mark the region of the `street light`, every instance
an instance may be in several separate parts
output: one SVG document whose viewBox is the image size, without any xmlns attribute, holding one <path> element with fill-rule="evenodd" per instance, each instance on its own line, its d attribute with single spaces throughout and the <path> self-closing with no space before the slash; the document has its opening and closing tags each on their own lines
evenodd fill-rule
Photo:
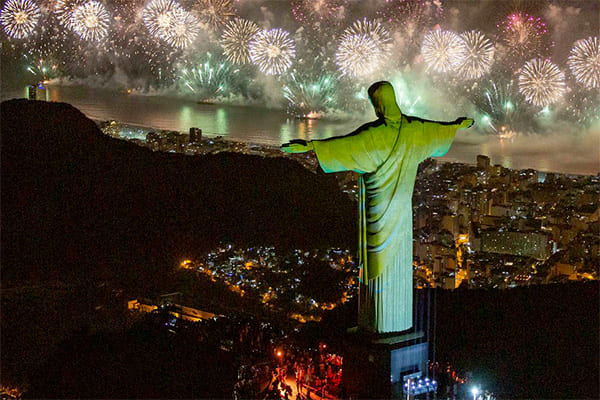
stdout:
<svg viewBox="0 0 600 400">
<path fill-rule="evenodd" d="M 478 387 L 473 387 L 471 391 L 473 395 L 473 400 L 477 400 L 477 397 L 480 392 Z"/>
</svg>

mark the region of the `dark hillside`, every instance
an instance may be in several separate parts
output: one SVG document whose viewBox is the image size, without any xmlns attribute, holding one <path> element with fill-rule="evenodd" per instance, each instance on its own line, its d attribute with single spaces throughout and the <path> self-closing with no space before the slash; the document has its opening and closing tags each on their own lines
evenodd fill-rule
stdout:
<svg viewBox="0 0 600 400">
<path fill-rule="evenodd" d="M 92 121 L 68 104 L 11 100 L 1 104 L 2 166 L 2 285 L 9 285 L 16 280 L 65 279 L 67 274 L 79 280 L 84 276 L 140 284 L 146 278 L 174 265 L 184 257 L 192 257 L 223 241 L 244 245 L 271 245 L 287 248 L 311 248 L 335 246 L 354 246 L 355 231 L 355 207 L 338 188 L 333 178 L 322 174 L 313 174 L 292 160 L 225 153 L 209 156 L 188 156 L 170 153 L 156 153 L 129 143 L 104 136 Z"/>
<path fill-rule="evenodd" d="M 600 377 L 599 372 L 600 353 L 598 349 L 600 328 L 598 311 L 599 299 L 598 282 L 576 283 L 536 285 L 505 290 L 461 290 L 449 291 L 439 290 L 436 297 L 437 351 L 438 360 L 449 361 L 460 370 L 473 371 L 483 386 L 491 388 L 501 398 L 598 398 Z"/>
</svg>

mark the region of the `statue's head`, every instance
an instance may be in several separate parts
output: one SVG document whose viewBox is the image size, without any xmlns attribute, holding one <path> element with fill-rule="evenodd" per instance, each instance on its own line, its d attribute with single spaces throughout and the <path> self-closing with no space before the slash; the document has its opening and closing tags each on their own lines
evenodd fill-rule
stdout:
<svg viewBox="0 0 600 400">
<path fill-rule="evenodd" d="M 367 91 L 378 118 L 385 118 L 386 120 L 397 121 L 401 119 L 402 113 L 396 101 L 395 93 L 392 84 L 386 81 L 380 81 L 371 85 Z"/>
</svg>

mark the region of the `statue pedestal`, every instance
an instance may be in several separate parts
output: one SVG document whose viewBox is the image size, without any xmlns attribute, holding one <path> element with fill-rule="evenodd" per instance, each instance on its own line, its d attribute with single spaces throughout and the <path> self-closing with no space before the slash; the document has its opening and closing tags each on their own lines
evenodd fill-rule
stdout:
<svg viewBox="0 0 600 400">
<path fill-rule="evenodd" d="M 402 332 L 393 336 L 380 336 L 376 337 L 350 330 L 347 336 L 347 341 L 344 352 L 342 382 L 347 398 L 360 399 L 366 398 L 372 399 L 403 398 L 403 388 L 407 377 L 427 376 L 428 345 L 423 332 L 417 331 Z"/>
</svg>

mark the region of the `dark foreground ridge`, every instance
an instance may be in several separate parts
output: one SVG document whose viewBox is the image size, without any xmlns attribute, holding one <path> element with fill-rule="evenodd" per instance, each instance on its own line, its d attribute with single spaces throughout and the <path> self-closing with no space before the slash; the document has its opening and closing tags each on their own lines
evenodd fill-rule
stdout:
<svg viewBox="0 0 600 400">
<path fill-rule="evenodd" d="M 170 153 L 156 153 L 129 143 L 104 136 L 92 121 L 69 104 L 13 100 L 1 104 L 2 160 L 2 273 L 4 278 L 47 278 L 76 270 L 90 274 L 134 274 L 136 279 L 156 266 L 175 265 L 183 258 L 197 255 L 221 242 L 233 243 L 239 246 L 266 245 L 287 248 L 325 248 L 333 246 L 353 247 L 355 207 L 328 175 L 311 173 L 294 161 L 281 158 L 276 159 L 227 153 L 193 157 Z"/>
</svg>

